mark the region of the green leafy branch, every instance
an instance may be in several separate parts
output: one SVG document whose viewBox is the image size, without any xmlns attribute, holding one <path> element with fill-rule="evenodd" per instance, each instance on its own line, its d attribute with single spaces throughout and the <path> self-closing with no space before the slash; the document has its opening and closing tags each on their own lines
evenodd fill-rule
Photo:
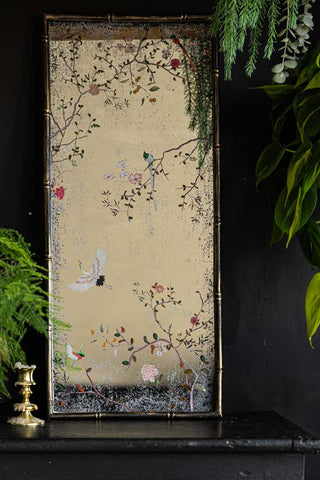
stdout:
<svg viewBox="0 0 320 480">
<path fill-rule="evenodd" d="M 210 31 L 212 35 L 218 39 L 220 49 L 224 57 L 225 79 L 231 79 L 231 71 L 238 53 L 243 51 L 247 40 L 247 48 L 249 56 L 246 66 L 246 74 L 250 77 L 255 69 L 261 48 L 264 29 L 266 33 L 266 39 L 263 51 L 263 58 L 270 59 L 279 39 L 279 50 L 282 60 L 281 64 L 276 65 L 274 82 L 282 83 L 286 80 L 285 69 L 293 67 L 289 63 L 295 61 L 299 49 L 305 54 L 309 28 L 313 28 L 312 16 L 309 11 L 314 0 L 216 0 L 213 9 L 213 18 Z"/>
<path fill-rule="evenodd" d="M 296 234 L 306 261 L 320 270 L 320 234 L 319 223 L 316 219 L 316 208 L 319 204 L 318 193 L 320 186 L 320 47 L 318 46 L 313 52 L 301 60 L 290 79 L 290 83 L 283 85 L 266 85 L 259 88 L 265 91 L 273 101 L 271 110 L 272 130 L 272 140 L 261 153 L 256 166 L 257 188 L 263 180 L 269 179 L 269 184 L 273 189 L 274 224 L 271 240 L 271 245 L 277 243 L 286 235 L 286 248 Z M 305 306 L 308 339 L 312 347 L 312 338 L 320 324 L 320 273 L 316 273 L 309 285 L 306 293 Z"/>
</svg>

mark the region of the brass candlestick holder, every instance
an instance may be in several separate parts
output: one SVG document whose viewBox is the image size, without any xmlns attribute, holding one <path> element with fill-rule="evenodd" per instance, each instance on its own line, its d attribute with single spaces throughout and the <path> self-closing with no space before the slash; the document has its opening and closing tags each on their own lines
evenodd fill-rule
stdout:
<svg viewBox="0 0 320 480">
<path fill-rule="evenodd" d="M 22 386 L 19 392 L 22 396 L 22 403 L 14 403 L 14 410 L 22 413 L 18 416 L 9 418 L 7 422 L 13 425 L 36 426 L 44 424 L 44 420 L 39 419 L 33 416 L 31 412 L 38 409 L 37 405 L 30 403 L 29 399 L 32 393 L 30 386 L 36 385 L 33 379 L 33 372 L 37 366 L 33 365 L 29 366 L 27 365 L 23 365 L 19 362 L 17 362 L 14 367 L 14 368 L 18 370 L 18 381 L 15 382 L 15 386 Z"/>
</svg>

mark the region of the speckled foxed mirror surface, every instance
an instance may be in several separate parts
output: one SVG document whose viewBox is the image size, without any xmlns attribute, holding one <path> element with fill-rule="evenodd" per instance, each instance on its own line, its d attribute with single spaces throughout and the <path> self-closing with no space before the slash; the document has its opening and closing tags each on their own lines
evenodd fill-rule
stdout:
<svg viewBox="0 0 320 480">
<path fill-rule="evenodd" d="M 49 349 L 49 401 L 51 415 L 100 413 L 111 414 L 208 414 L 220 411 L 220 359 L 219 301 L 220 297 L 217 219 L 219 189 L 217 157 L 215 68 L 208 24 L 204 21 L 109 21 L 105 19 L 68 19 L 49 17 L 46 22 L 47 32 L 46 68 L 48 116 L 46 153 L 48 232 L 51 308 L 53 315 L 68 326 L 52 327 Z"/>
</svg>

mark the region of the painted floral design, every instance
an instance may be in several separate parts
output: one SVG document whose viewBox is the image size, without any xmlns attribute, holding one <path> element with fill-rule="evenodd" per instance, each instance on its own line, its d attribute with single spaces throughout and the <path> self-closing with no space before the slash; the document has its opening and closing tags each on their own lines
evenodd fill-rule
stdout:
<svg viewBox="0 0 320 480">
<path fill-rule="evenodd" d="M 142 178 L 142 174 L 138 173 L 134 173 L 136 174 L 130 174 L 128 178 L 129 178 L 129 182 L 133 184 L 137 184 L 137 183 L 141 182 Z"/>
<path fill-rule="evenodd" d="M 170 63 L 171 67 L 174 69 L 175 69 L 179 68 L 180 64 L 180 60 L 176 58 L 173 58 Z"/>
<path fill-rule="evenodd" d="M 89 89 L 89 93 L 94 96 L 99 94 L 100 92 L 99 86 L 96 84 L 92 84 Z"/>
<path fill-rule="evenodd" d="M 63 186 L 59 186 L 61 187 L 56 188 L 55 194 L 58 199 L 61 200 L 64 198 L 65 194 L 65 190 Z"/>
<path fill-rule="evenodd" d="M 155 284 L 155 290 L 158 294 L 163 293 L 164 289 L 165 288 L 161 285 L 157 284 Z"/>
<path fill-rule="evenodd" d="M 197 316 L 192 316 L 190 320 L 190 322 L 194 327 L 194 325 L 198 325 L 199 324 L 199 320 Z"/>
<path fill-rule="evenodd" d="M 168 78 L 168 92 L 175 85 L 183 86 L 187 80 L 184 72 L 186 63 L 192 75 L 201 64 L 195 61 L 193 53 L 197 48 L 204 57 L 209 56 L 201 44 L 174 37 L 163 39 L 148 38 L 147 30 L 142 30 L 140 39 L 123 38 L 116 42 L 104 41 L 98 42 L 92 63 L 88 61 L 85 72 L 79 66 L 83 46 L 81 38 L 75 36 L 51 53 L 51 59 L 61 63 L 67 73 L 63 80 L 71 92 L 68 98 L 60 96 L 51 114 L 51 161 L 58 188 L 52 188 L 52 195 L 61 200 L 65 197 L 65 177 L 84 160 L 89 169 L 92 160 L 86 151 L 87 139 L 100 128 L 101 110 L 97 107 L 97 119 L 89 107 L 98 104 L 107 109 L 113 108 L 123 115 L 133 104 L 143 112 L 157 111 L 162 102 L 165 89 L 158 76 L 160 72 Z M 133 292 L 142 308 L 148 310 L 153 329 L 150 334 L 149 323 L 143 336 L 129 335 L 126 323 L 107 326 L 103 311 L 99 320 L 91 317 L 88 327 L 88 336 L 93 344 L 103 352 L 111 353 L 120 375 L 133 368 L 138 359 L 142 367 L 137 369 L 138 386 L 147 391 L 158 389 L 162 394 L 161 402 L 166 402 L 167 410 L 194 411 L 198 396 L 208 388 L 207 377 L 211 374 L 213 321 L 209 305 L 212 296 L 210 292 L 204 295 L 196 291 L 193 309 L 186 308 L 176 296 L 174 287 L 165 283 L 142 287 L 136 282 Z M 178 142 L 169 144 L 159 151 L 152 145 L 141 145 L 140 165 L 119 145 L 114 162 L 99 172 L 97 181 L 106 189 L 103 193 L 103 205 L 112 216 L 123 215 L 130 221 L 139 214 L 139 207 L 142 201 L 149 203 L 152 214 L 162 207 L 165 194 L 161 189 L 159 179 L 170 180 L 172 158 L 179 169 L 189 164 L 191 173 L 189 178 L 171 186 L 177 192 L 177 209 L 191 211 L 192 222 L 197 223 L 205 214 L 210 197 L 203 193 L 203 182 L 210 159 L 210 149 L 212 138 L 191 129 L 189 134 Z M 77 361 L 70 365 L 71 357 L 63 358 L 59 367 L 64 372 L 61 387 L 56 382 L 56 402 L 61 408 L 70 409 L 74 397 L 83 399 L 95 397 L 96 402 L 102 402 L 103 411 L 137 411 L 125 393 L 118 397 L 103 389 L 99 382 L 95 364 L 86 352 L 86 363 Z M 85 381 L 69 383 L 68 367 L 83 368 Z M 178 380 L 173 381 L 162 364 L 169 358 L 172 363 L 172 371 Z M 184 327 L 175 329 L 174 320 L 178 316 L 183 317 Z M 55 202 L 56 208 L 66 208 L 66 203 Z M 202 144 L 206 145 L 200 159 L 198 153 Z M 152 152 L 147 165 L 145 151 Z M 128 159 L 117 162 L 124 154 Z"/>
<path fill-rule="evenodd" d="M 149 382 L 154 383 L 156 379 L 156 378 L 159 374 L 158 369 L 153 365 L 143 365 L 141 369 L 141 373 L 142 377 L 145 382 Z"/>
</svg>

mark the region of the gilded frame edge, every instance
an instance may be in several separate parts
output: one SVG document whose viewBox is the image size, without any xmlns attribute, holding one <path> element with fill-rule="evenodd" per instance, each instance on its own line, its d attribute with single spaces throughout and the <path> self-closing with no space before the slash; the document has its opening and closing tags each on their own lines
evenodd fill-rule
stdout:
<svg viewBox="0 0 320 480">
<path fill-rule="evenodd" d="M 220 255 L 221 243 L 220 184 L 220 147 L 219 112 L 219 80 L 218 51 L 216 42 L 212 39 L 213 53 L 212 86 L 214 90 L 212 116 L 213 144 L 214 205 L 213 212 L 213 238 L 214 246 L 213 278 L 214 286 L 213 302 L 214 312 L 215 346 L 214 387 L 213 392 L 215 408 L 213 412 L 181 413 L 170 412 L 156 413 L 139 412 L 129 413 L 113 413 L 103 412 L 64 414 L 53 413 L 52 396 L 52 372 L 51 368 L 52 356 L 52 324 L 49 319 L 48 330 L 49 337 L 47 343 L 46 355 L 47 381 L 47 396 L 46 413 L 49 419 L 94 419 L 98 420 L 106 418 L 145 418 L 189 419 L 218 418 L 222 417 L 222 376 L 223 372 L 222 353 L 221 276 L 221 259 Z M 50 168 L 48 160 L 50 156 L 50 94 L 48 25 L 50 21 L 83 21 L 132 22 L 167 23 L 180 22 L 184 23 L 195 22 L 210 22 L 212 18 L 210 15 L 151 16 L 117 16 L 113 14 L 107 14 L 99 16 L 69 15 L 43 13 L 43 71 L 44 93 L 43 124 L 44 188 L 45 220 L 45 254 L 46 266 L 49 272 L 48 291 L 51 292 L 51 281 L 50 276 L 52 256 L 51 251 L 50 204 Z"/>
</svg>

